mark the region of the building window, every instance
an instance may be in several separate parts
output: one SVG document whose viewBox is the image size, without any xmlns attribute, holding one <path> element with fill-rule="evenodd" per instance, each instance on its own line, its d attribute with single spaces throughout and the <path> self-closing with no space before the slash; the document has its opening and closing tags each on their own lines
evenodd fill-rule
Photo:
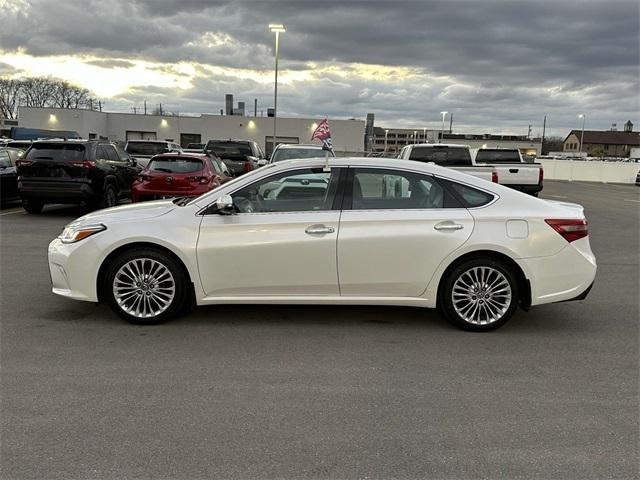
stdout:
<svg viewBox="0 0 640 480">
<path fill-rule="evenodd" d="M 190 133 L 181 133 L 180 136 L 180 143 L 181 147 L 186 148 L 189 144 L 193 143 L 197 144 L 202 143 L 201 140 L 201 136 L 200 134 Z"/>
<path fill-rule="evenodd" d="M 156 140 L 157 136 L 156 132 L 144 131 L 132 131 L 126 130 L 126 140 Z"/>
</svg>

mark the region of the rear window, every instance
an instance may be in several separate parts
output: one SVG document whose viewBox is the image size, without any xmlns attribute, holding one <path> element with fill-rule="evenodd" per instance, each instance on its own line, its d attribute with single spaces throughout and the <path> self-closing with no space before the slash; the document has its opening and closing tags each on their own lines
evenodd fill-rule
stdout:
<svg viewBox="0 0 640 480">
<path fill-rule="evenodd" d="M 466 185 L 450 181 L 446 182 L 455 192 L 460 198 L 462 200 L 465 207 L 470 208 L 483 206 L 489 204 L 494 199 L 493 195 Z"/>
<path fill-rule="evenodd" d="M 203 163 L 201 160 L 197 159 L 178 157 L 174 157 L 172 158 L 162 158 L 152 159 L 149 163 L 147 169 L 150 171 L 155 171 L 169 173 L 188 173 L 197 172 L 203 169 Z"/>
<path fill-rule="evenodd" d="M 84 161 L 85 153 L 85 145 L 79 144 L 52 143 L 50 144 L 33 144 L 31 148 L 27 151 L 25 158 L 33 161 L 44 160 L 66 162 Z"/>
<path fill-rule="evenodd" d="M 520 157 L 518 151 L 514 150 L 500 150 L 482 149 L 477 152 L 475 159 L 476 163 L 521 163 Z"/>
<path fill-rule="evenodd" d="M 207 144 L 205 149 L 216 153 L 220 158 L 235 159 L 240 159 L 244 160 L 247 156 L 253 155 L 251 148 L 248 142 L 218 141 L 209 141 Z"/>
<path fill-rule="evenodd" d="M 469 149 L 464 147 L 459 147 L 439 146 L 435 145 L 428 147 L 418 147 L 412 148 L 409 159 L 424 162 L 432 162 L 438 165 L 445 166 L 454 166 L 471 165 L 471 159 Z"/>
<path fill-rule="evenodd" d="M 163 143 L 157 143 L 129 142 L 126 147 L 126 151 L 131 155 L 138 155 L 151 156 L 156 155 L 162 153 L 166 153 L 168 150 L 167 145 Z"/>
<path fill-rule="evenodd" d="M 308 149 L 289 148 L 285 149 L 278 149 L 275 153 L 271 161 L 276 162 L 291 159 L 320 158 L 324 158 L 326 154 L 326 151 L 319 149 Z M 328 155 L 333 156 L 331 153 Z"/>
</svg>

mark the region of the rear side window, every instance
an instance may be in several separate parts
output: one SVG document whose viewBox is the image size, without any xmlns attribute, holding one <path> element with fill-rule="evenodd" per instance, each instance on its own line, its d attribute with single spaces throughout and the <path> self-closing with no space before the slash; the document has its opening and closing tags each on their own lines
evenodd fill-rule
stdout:
<svg viewBox="0 0 640 480">
<path fill-rule="evenodd" d="M 33 161 L 43 160 L 47 161 L 72 162 L 84 160 L 85 152 L 85 145 L 79 144 L 52 143 L 48 144 L 33 144 L 26 154 L 25 159 Z"/>
<path fill-rule="evenodd" d="M 458 166 L 471 165 L 471 158 L 468 147 L 455 147 L 434 145 L 427 147 L 416 147 L 411 149 L 409 159 L 424 162 L 432 162 L 438 165 L 445 166 Z"/>
<path fill-rule="evenodd" d="M 519 152 L 515 150 L 484 149 L 477 151 L 475 159 L 476 163 L 521 163 Z"/>
<path fill-rule="evenodd" d="M 465 207 L 470 208 L 483 206 L 488 204 L 494 199 L 494 195 L 488 193 L 463 184 L 455 183 L 457 182 L 445 181 L 448 185 L 457 195 L 463 203 Z"/>
<path fill-rule="evenodd" d="M 196 159 L 180 157 L 165 157 L 161 158 L 155 158 L 150 161 L 147 168 L 150 171 L 155 171 L 169 173 L 189 173 L 201 171 L 203 168 L 203 164 L 200 159 Z"/>
</svg>

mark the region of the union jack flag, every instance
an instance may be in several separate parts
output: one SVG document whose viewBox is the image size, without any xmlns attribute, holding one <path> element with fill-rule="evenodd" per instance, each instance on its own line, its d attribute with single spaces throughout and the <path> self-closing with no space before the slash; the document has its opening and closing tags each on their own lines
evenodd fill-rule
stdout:
<svg viewBox="0 0 640 480">
<path fill-rule="evenodd" d="M 320 123 L 311 136 L 311 140 L 317 139 L 321 141 L 323 145 L 323 149 L 331 151 L 333 150 L 331 134 L 329 126 L 328 119 L 324 118 Z"/>
</svg>

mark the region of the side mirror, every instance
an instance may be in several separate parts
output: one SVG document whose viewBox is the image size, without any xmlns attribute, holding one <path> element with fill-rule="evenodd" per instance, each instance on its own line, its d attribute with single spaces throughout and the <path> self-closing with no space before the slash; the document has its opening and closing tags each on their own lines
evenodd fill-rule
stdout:
<svg viewBox="0 0 640 480">
<path fill-rule="evenodd" d="M 253 162 L 259 162 L 260 159 L 257 157 L 249 155 L 247 155 L 246 158 L 246 160 Z"/>
<path fill-rule="evenodd" d="M 214 209 L 215 213 L 222 215 L 230 215 L 234 213 L 234 206 L 232 197 L 229 194 L 223 195 L 216 200 L 214 204 Z"/>
<path fill-rule="evenodd" d="M 264 159 L 260 159 L 259 161 L 258 159 L 257 165 L 260 167 L 264 166 L 268 164 L 268 160 Z"/>
</svg>

